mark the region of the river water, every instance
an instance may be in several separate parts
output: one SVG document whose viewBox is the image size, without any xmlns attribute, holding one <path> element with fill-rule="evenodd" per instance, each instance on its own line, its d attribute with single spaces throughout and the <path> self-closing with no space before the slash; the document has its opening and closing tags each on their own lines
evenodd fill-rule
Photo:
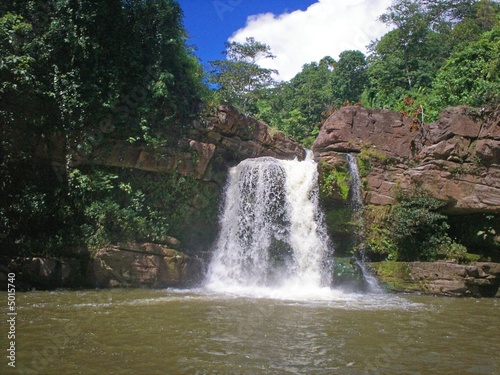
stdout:
<svg viewBox="0 0 500 375">
<path fill-rule="evenodd" d="M 13 374 L 406 374 L 500 374 L 499 299 L 462 299 L 412 295 L 362 294 L 348 294 L 333 290 L 327 295 L 304 298 L 243 296 L 217 293 L 205 289 L 177 290 L 118 289 L 114 290 L 31 292 L 17 293 L 16 350 L 16 370 L 10 371 L 5 355 L 0 368 L 0 373 Z M 4 318 L 0 326 L 5 337 L 8 327 Z M 1 293 L 1 298 L 7 301 L 7 294 Z"/>
</svg>

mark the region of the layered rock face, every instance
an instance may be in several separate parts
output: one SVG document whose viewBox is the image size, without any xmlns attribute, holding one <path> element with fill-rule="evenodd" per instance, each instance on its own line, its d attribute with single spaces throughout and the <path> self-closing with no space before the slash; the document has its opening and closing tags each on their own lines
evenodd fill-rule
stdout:
<svg viewBox="0 0 500 375">
<path fill-rule="evenodd" d="M 134 243 L 127 243 L 116 246 L 109 246 L 98 251 L 93 258 L 44 258 L 40 257 L 12 259 L 5 267 L 0 265 L 0 280 L 6 280 L 8 273 L 15 271 L 19 289 L 51 289 L 65 287 L 69 288 L 82 287 L 99 288 L 122 287 L 147 287 L 156 288 L 193 286 L 203 278 L 203 263 L 199 258 L 187 255 L 166 246 L 149 243 L 140 244 Z"/>
<path fill-rule="evenodd" d="M 92 145 L 92 150 L 87 152 L 80 152 L 72 150 L 71 157 L 72 167 L 91 164 L 134 169 L 161 173 L 177 171 L 183 175 L 206 181 L 221 179 L 214 175 L 219 171 L 227 172 L 227 167 L 235 165 L 244 159 L 268 156 L 290 160 L 297 158 L 301 161 L 305 156 L 305 152 L 300 144 L 278 132 L 273 132 L 267 124 L 242 114 L 232 107 L 228 106 L 220 106 L 212 116 L 203 122 L 195 121 L 190 135 L 182 141 L 181 147 L 152 149 L 143 145 L 132 145 L 125 141 L 112 138 L 111 134 L 102 134 Z M 63 137 L 56 134 L 48 138 L 41 139 L 36 153 L 40 158 L 49 159 L 55 168 L 62 166 L 66 163 L 68 150 Z"/>
<path fill-rule="evenodd" d="M 112 287 L 151 287 L 155 288 L 191 286 L 200 281 L 203 275 L 202 263 L 200 259 L 188 256 L 180 252 L 167 247 L 149 243 L 143 244 L 129 244 L 117 246 L 112 246 L 99 250 L 95 256 L 92 265 L 92 279 L 94 286 L 103 288 Z"/>
<path fill-rule="evenodd" d="M 420 292 L 438 295 L 484 297 L 493 297 L 498 296 L 500 283 L 500 263 L 480 262 L 469 265 L 462 265 L 444 262 L 383 262 L 371 264 L 372 269 L 381 281 L 389 286 L 392 291 L 401 292 Z"/>
<path fill-rule="evenodd" d="M 500 110 L 484 110 L 467 107 L 457 107 L 446 109 L 436 123 L 421 125 L 413 119 L 392 111 L 357 107 L 344 107 L 333 115 L 326 121 L 313 145 L 313 150 L 316 160 L 334 164 L 342 153 L 364 153 L 369 156 L 376 155 L 370 159 L 370 168 L 365 177 L 364 201 L 368 204 L 383 205 L 394 203 L 398 190 L 420 187 L 426 190 L 436 199 L 446 202 L 448 213 L 472 213 L 479 212 L 500 213 Z"/>
</svg>

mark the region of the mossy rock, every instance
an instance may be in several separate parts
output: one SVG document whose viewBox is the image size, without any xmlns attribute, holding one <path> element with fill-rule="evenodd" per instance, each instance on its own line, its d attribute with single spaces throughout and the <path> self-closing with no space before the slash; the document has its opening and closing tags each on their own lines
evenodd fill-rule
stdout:
<svg viewBox="0 0 500 375">
<path fill-rule="evenodd" d="M 398 291 L 402 292 L 409 291 L 425 291 L 426 289 L 425 280 L 416 283 L 411 276 L 411 269 L 409 263 L 405 262 L 386 261 L 382 262 L 376 262 L 370 263 L 370 267 L 380 282 L 384 284 L 392 291 Z"/>
</svg>

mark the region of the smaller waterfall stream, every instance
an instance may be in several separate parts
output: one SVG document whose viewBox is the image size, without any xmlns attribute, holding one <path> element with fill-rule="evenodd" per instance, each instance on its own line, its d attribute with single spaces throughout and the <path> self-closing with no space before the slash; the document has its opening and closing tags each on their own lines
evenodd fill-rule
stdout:
<svg viewBox="0 0 500 375">
<path fill-rule="evenodd" d="M 331 271 L 328 267 L 329 251 L 329 243 L 318 201 L 317 166 L 309 154 L 305 161 L 285 161 L 267 157 L 246 160 L 230 170 L 230 175 L 226 187 L 224 207 L 220 219 L 221 230 L 207 274 L 207 287 L 212 290 L 224 292 L 246 292 L 259 290 L 274 291 L 296 295 L 320 292 L 329 289 Z"/>
<path fill-rule="evenodd" d="M 361 180 L 356 159 L 352 154 L 347 154 L 347 159 L 351 176 L 351 205 L 355 215 L 357 214 L 360 216 L 358 219 L 360 223 L 358 235 L 360 238 L 364 238 L 365 229 L 363 220 L 361 216 L 363 207 L 363 202 L 361 194 Z M 373 293 L 381 293 L 382 289 L 375 277 L 366 270 L 365 261 L 365 253 L 363 248 L 359 250 L 359 255 L 356 259 L 356 262 L 362 273 L 368 292 Z"/>
</svg>

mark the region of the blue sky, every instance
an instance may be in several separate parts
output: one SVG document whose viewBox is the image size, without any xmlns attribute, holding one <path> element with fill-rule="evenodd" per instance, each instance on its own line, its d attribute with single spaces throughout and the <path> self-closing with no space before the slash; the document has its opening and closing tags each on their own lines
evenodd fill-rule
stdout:
<svg viewBox="0 0 500 375">
<path fill-rule="evenodd" d="M 365 52 L 367 44 L 389 30 L 375 19 L 391 5 L 391 0 L 178 0 L 184 13 L 184 25 L 190 37 L 187 43 L 196 47 L 196 54 L 205 66 L 212 60 L 222 59 L 225 42 L 230 41 L 244 42 L 246 37 L 253 37 L 257 40 L 269 45 L 276 59 L 262 61 L 261 65 L 269 68 L 276 69 L 281 73 L 275 78 L 288 80 L 301 70 L 303 64 L 318 61 L 326 55 L 338 58 L 338 54 L 344 50 L 353 49 Z"/>
</svg>

